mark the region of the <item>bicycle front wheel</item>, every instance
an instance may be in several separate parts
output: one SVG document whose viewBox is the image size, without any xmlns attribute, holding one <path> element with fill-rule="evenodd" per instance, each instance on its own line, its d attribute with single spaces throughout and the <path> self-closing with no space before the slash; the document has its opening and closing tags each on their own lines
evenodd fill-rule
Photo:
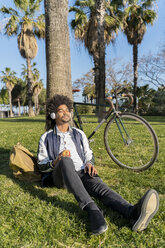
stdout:
<svg viewBox="0 0 165 248">
<path fill-rule="evenodd" d="M 135 114 L 129 113 L 124 113 L 122 114 L 114 115 L 107 124 L 104 133 L 104 142 L 108 153 L 114 162 L 118 164 L 119 166 L 136 171 L 141 171 L 145 170 L 154 164 L 157 158 L 158 154 L 158 140 L 156 134 L 148 122 L 141 117 Z"/>
</svg>

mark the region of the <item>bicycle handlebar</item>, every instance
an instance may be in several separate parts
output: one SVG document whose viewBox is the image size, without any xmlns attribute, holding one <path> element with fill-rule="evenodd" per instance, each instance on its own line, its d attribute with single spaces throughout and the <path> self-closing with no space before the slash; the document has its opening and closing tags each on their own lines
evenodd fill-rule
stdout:
<svg viewBox="0 0 165 248">
<path fill-rule="evenodd" d="M 130 103 L 126 106 L 129 107 L 133 104 L 134 100 L 132 95 L 128 93 L 127 94 L 123 94 L 123 97 L 128 97 L 130 99 Z"/>
<path fill-rule="evenodd" d="M 105 99 L 110 105 L 110 107 L 108 111 L 107 110 L 108 113 L 111 112 L 112 109 L 115 109 L 114 105 L 112 101 L 112 97 L 109 97 Z M 126 106 L 128 107 L 132 105 L 133 103 L 133 96 L 132 95 L 128 93 L 129 94 L 125 94 L 121 95 L 124 97 L 128 97 L 130 99 L 130 103 Z"/>
<path fill-rule="evenodd" d="M 113 110 L 111 109 L 114 109 L 114 105 L 112 101 L 112 97 L 107 97 L 105 100 L 110 104 L 110 108 L 108 109 L 107 113 L 109 113 Z"/>
</svg>

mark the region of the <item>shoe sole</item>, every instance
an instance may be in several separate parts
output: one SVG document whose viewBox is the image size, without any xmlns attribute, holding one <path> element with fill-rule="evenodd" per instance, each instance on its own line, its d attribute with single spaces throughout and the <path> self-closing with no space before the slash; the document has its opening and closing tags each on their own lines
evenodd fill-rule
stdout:
<svg viewBox="0 0 165 248">
<path fill-rule="evenodd" d="M 143 231 L 148 225 L 150 221 L 156 213 L 158 211 L 159 207 L 159 198 L 158 193 L 154 190 L 149 190 L 147 194 L 142 205 L 141 213 L 139 218 L 133 226 L 132 229 L 134 231 Z"/>
<path fill-rule="evenodd" d="M 97 231 L 97 230 L 92 232 L 92 235 L 99 235 L 107 231 L 108 227 L 108 226 L 107 224 L 105 228 L 104 226 L 101 230 Z"/>
</svg>

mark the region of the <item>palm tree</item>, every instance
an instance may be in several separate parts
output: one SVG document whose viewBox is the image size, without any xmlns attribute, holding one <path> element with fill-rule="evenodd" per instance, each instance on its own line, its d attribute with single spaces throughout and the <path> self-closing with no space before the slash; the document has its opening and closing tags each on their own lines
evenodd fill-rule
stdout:
<svg viewBox="0 0 165 248">
<path fill-rule="evenodd" d="M 95 84 L 93 84 L 87 83 L 85 87 L 84 86 L 83 95 L 85 98 L 85 102 L 88 102 L 90 100 L 92 104 L 93 102 L 93 100 L 96 99 L 95 92 Z"/>
<path fill-rule="evenodd" d="M 39 109 L 40 111 L 39 106 L 39 96 L 43 88 L 43 83 L 41 79 L 38 83 L 37 81 L 33 89 L 33 93 L 35 106 L 35 114 L 38 115 L 39 113 Z"/>
<path fill-rule="evenodd" d="M 3 87 L 0 92 L 0 104 L 8 105 L 7 104 L 9 103 L 8 98 L 8 93 L 7 89 Z"/>
<path fill-rule="evenodd" d="M 33 83 L 33 93 L 35 109 L 35 114 L 37 115 L 39 114 L 39 110 L 38 99 L 40 93 L 41 93 L 43 86 L 43 81 L 44 80 L 40 79 L 40 73 L 38 69 L 36 67 L 36 63 L 34 62 L 31 66 L 32 79 Z M 27 69 L 25 65 L 23 63 L 22 67 L 22 71 L 21 75 L 22 75 L 25 81 L 27 81 L 28 80 Z"/>
<path fill-rule="evenodd" d="M 18 114 L 20 117 L 21 113 L 21 105 L 24 105 L 26 103 L 26 99 L 27 91 L 26 82 L 20 78 L 17 78 L 17 83 L 14 87 L 12 91 L 12 99 L 13 105 L 19 106 L 18 107 L 18 111 L 19 109 Z"/>
<path fill-rule="evenodd" d="M 32 99 L 33 89 L 34 83 L 32 79 L 31 66 L 31 61 L 37 54 L 38 48 L 37 44 L 36 37 L 40 39 L 44 38 L 45 32 L 45 28 L 44 15 L 42 14 L 36 17 L 36 12 L 39 11 L 40 4 L 42 0 L 29 0 L 23 1 L 17 0 L 13 0 L 15 5 L 16 9 L 10 8 L 6 8 L 4 5 L 0 10 L 3 14 L 11 16 L 5 27 L 5 34 L 9 36 L 19 35 L 18 36 L 18 46 L 21 56 L 26 59 L 27 66 L 28 80 L 28 98 L 29 116 L 35 115 L 34 114 L 32 103 Z"/>
<path fill-rule="evenodd" d="M 138 70 L 138 45 L 142 42 L 144 35 L 146 31 L 146 26 L 149 24 L 153 24 L 154 21 L 156 17 L 156 12 L 151 8 L 153 8 L 153 4 L 156 0 L 140 0 L 142 1 L 136 0 L 128 0 L 128 5 L 125 9 L 125 16 L 124 21 L 125 19 L 124 26 L 124 33 L 126 34 L 129 45 L 130 43 L 133 47 L 133 59 L 134 79 L 134 111 L 137 112 L 137 90 Z"/>
<path fill-rule="evenodd" d="M 113 11 L 114 6 L 107 0 L 88 0 L 80 1 L 82 0 L 77 0 L 74 5 L 74 6 L 70 8 L 70 13 L 72 10 L 75 14 L 75 18 L 71 22 L 71 26 L 74 31 L 75 38 L 83 42 L 89 53 L 93 57 L 94 63 L 95 78 L 96 92 L 96 104 L 102 104 L 104 100 L 105 96 L 105 44 L 108 44 L 114 40 L 117 32 L 120 26 L 120 19 L 116 16 L 118 11 Z M 97 111 L 100 117 L 102 108 Z"/>
<path fill-rule="evenodd" d="M 15 84 L 17 83 L 16 78 L 16 72 L 12 71 L 11 70 L 10 68 L 6 67 L 4 71 L 1 71 L 2 75 L 1 78 L 2 82 L 4 82 L 8 91 L 9 102 L 10 108 L 10 117 L 13 117 L 12 104 L 12 98 L 11 93 L 13 89 Z"/>
<path fill-rule="evenodd" d="M 46 32 L 46 51 L 47 73 L 47 98 L 51 97 L 55 94 L 61 94 L 66 95 L 72 99 L 72 90 L 71 75 L 70 54 L 69 33 L 67 20 L 68 12 L 68 0 L 45 0 L 45 10 Z"/>
<path fill-rule="evenodd" d="M 156 90 L 155 90 L 151 88 L 150 88 L 148 84 L 144 85 L 140 87 L 137 87 L 137 91 L 138 103 L 138 108 L 140 113 L 144 114 L 144 113 L 146 114 L 151 106 L 153 105 L 153 98 L 154 100 Z"/>
</svg>

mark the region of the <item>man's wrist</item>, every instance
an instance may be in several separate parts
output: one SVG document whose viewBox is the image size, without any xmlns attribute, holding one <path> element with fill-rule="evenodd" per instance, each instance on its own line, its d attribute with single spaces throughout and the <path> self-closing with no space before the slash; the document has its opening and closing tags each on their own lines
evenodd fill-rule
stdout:
<svg viewBox="0 0 165 248">
<path fill-rule="evenodd" d="M 56 161 L 57 160 L 52 160 L 50 163 L 50 167 L 53 168 L 55 167 Z"/>
<path fill-rule="evenodd" d="M 94 165 L 91 161 L 87 161 L 89 162 L 86 162 L 85 166 L 89 165 L 87 164 L 94 166 Z"/>
</svg>

